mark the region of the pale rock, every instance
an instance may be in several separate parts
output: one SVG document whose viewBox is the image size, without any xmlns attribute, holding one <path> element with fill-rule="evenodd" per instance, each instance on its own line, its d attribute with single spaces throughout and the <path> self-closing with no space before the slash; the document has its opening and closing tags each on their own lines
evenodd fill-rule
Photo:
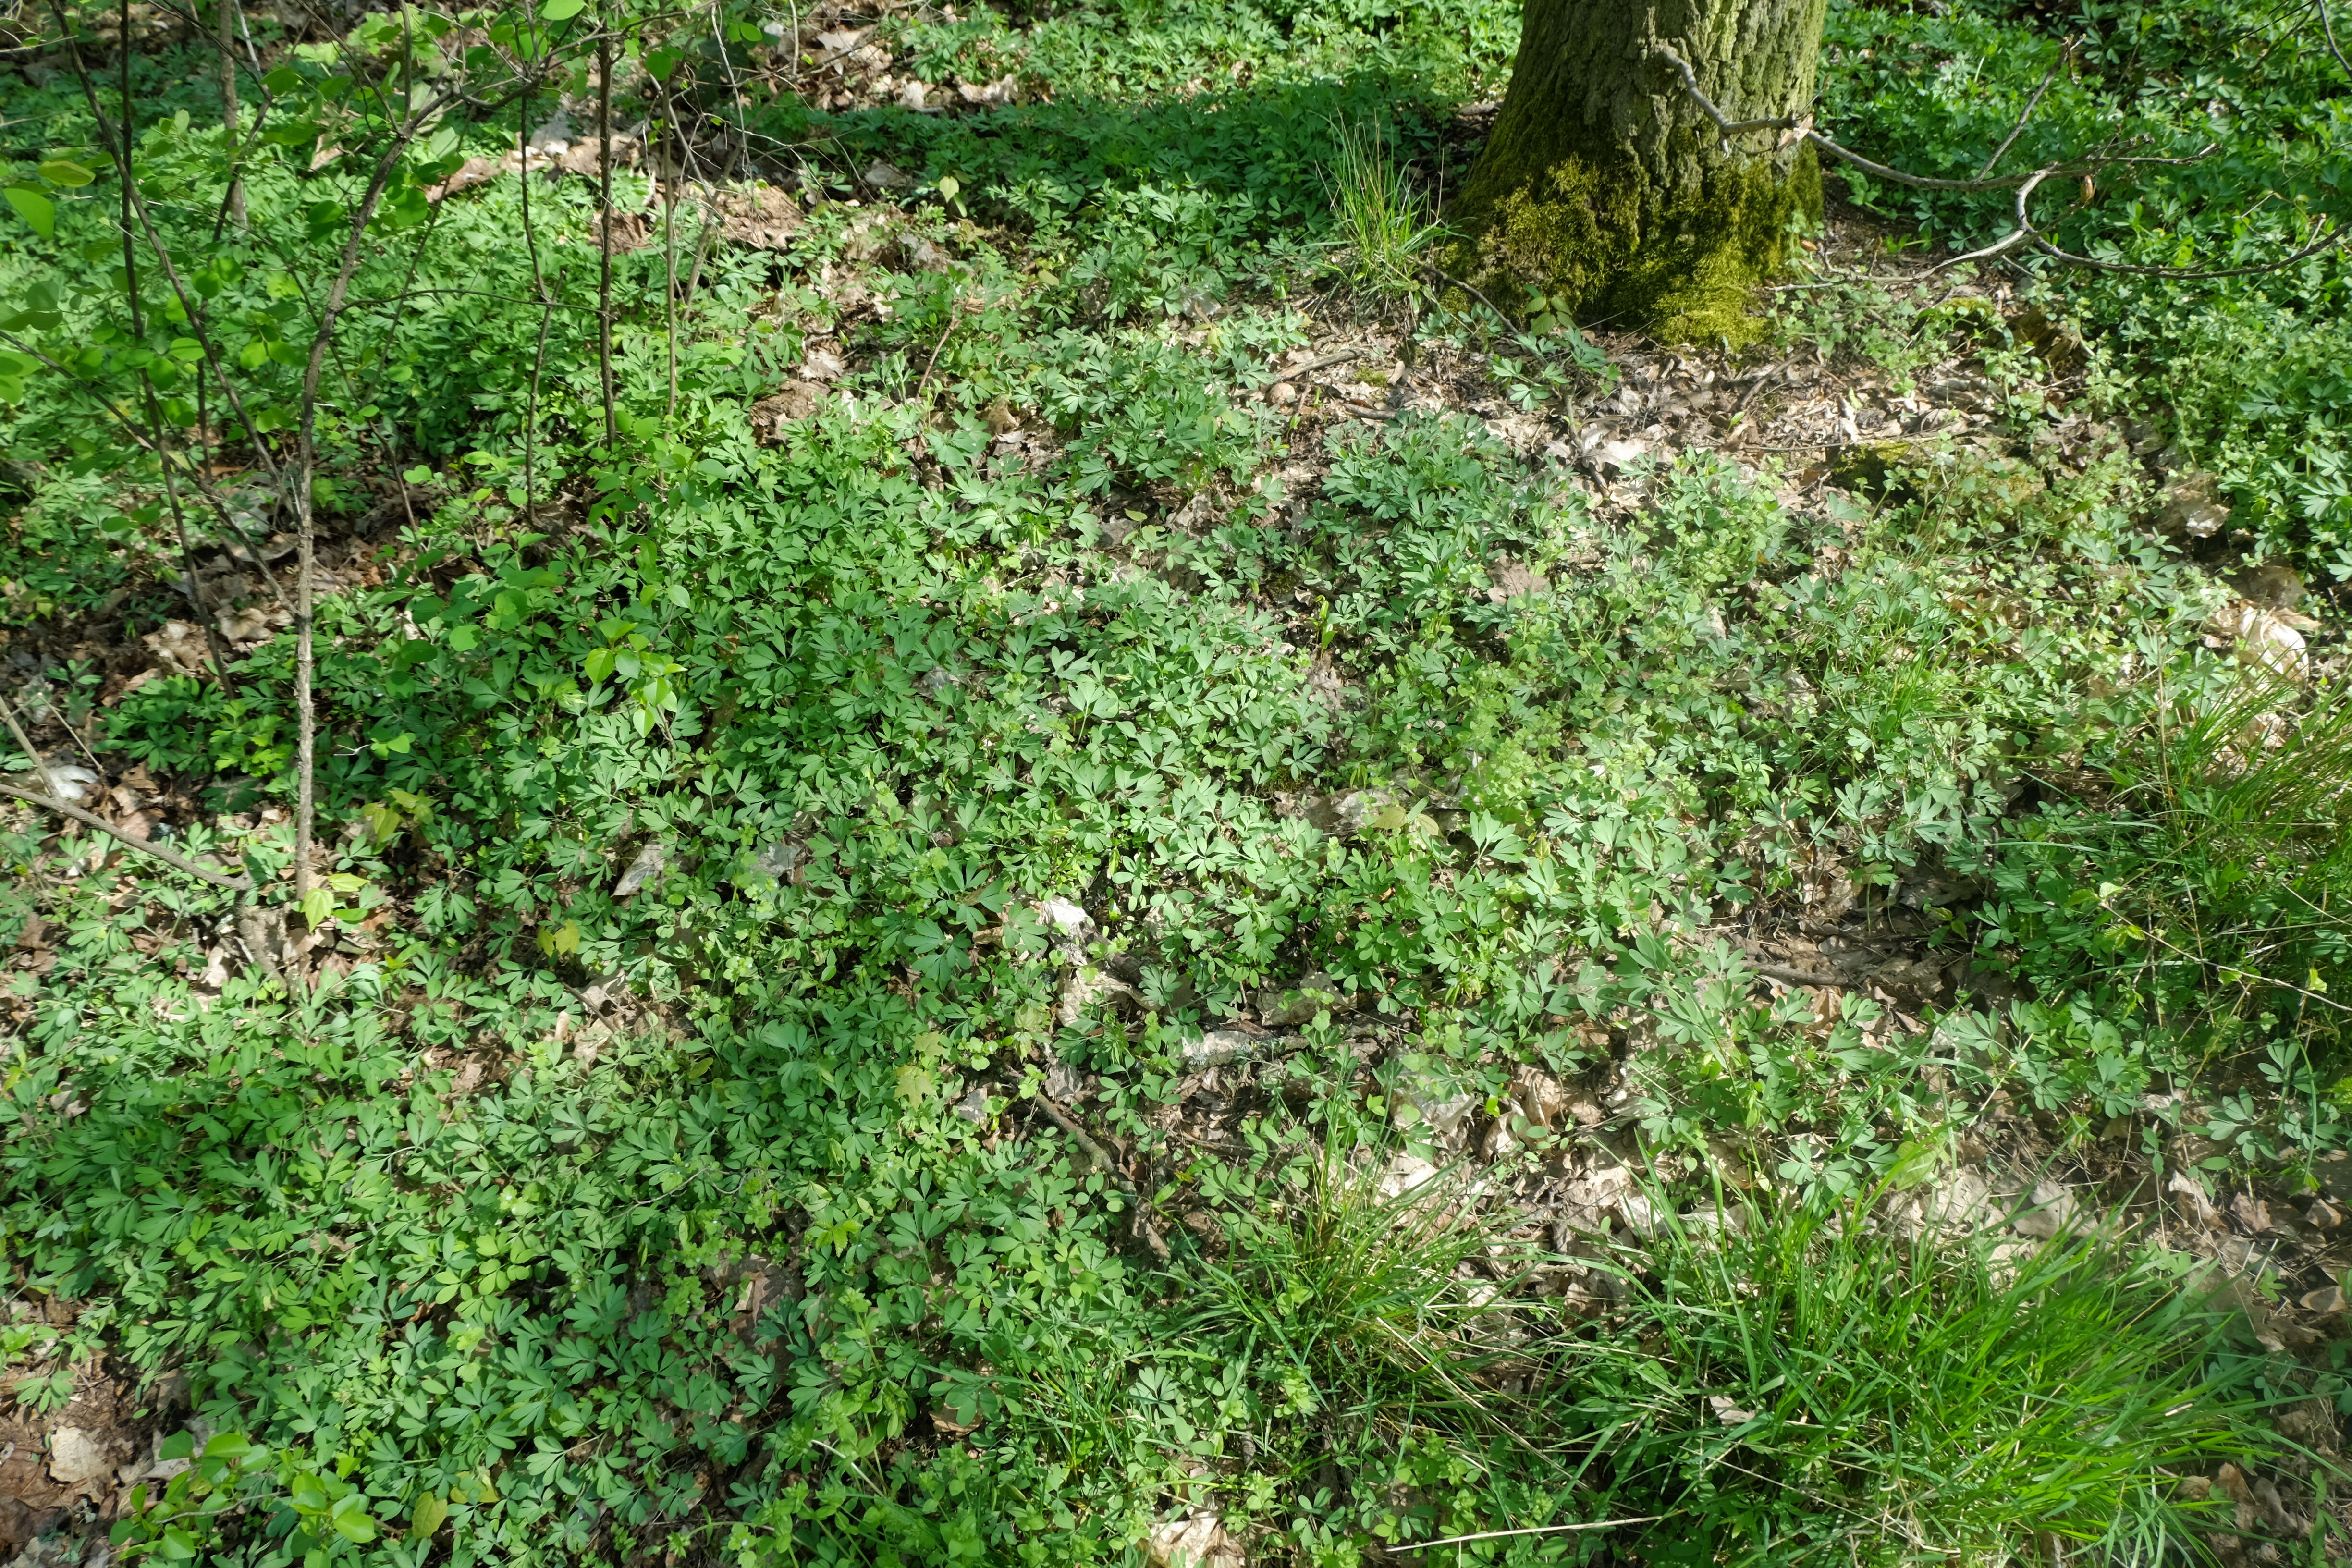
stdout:
<svg viewBox="0 0 2352 1568">
<path fill-rule="evenodd" d="M 1651 1239 L 1658 1227 L 1657 1212 L 1652 1199 L 1645 1194 L 1628 1191 L 1619 1196 L 1615 1206 L 1618 1216 L 1633 1235 L 1645 1241 Z"/>
<path fill-rule="evenodd" d="M 958 96 L 967 104 L 986 107 L 1001 106 L 1013 101 L 1017 84 L 1017 77 L 1008 75 L 995 81 L 982 86 L 961 81 L 957 88 Z"/>
<path fill-rule="evenodd" d="M 1480 1101 L 1473 1095 L 1448 1095 L 1440 1090 L 1400 1090 L 1391 1116 L 1394 1125 L 1406 1131 L 1418 1125 L 1425 1125 L 1437 1145 L 1458 1151 L 1467 1140 L 1469 1119 Z"/>
<path fill-rule="evenodd" d="M 1548 579 L 1526 564 L 1514 561 L 1506 561 L 1490 569 L 1490 586 L 1487 591 L 1488 602 L 1498 605 L 1545 592 L 1550 587 Z"/>
<path fill-rule="evenodd" d="M 1531 1126 L 1549 1130 L 1558 1125 L 1564 1116 L 1573 1115 L 1569 1091 L 1558 1079 L 1536 1068 L 1523 1066 L 1516 1076 L 1512 1087 L 1513 1100 L 1521 1117 Z M 1592 1109 L 1595 1121 L 1600 1118 L 1596 1108 Z"/>
<path fill-rule="evenodd" d="M 1685 1231 L 1694 1235 L 1743 1235 L 1746 1230 L 1746 1211 L 1738 1208 L 1723 1209 L 1710 1203 L 1698 1205 L 1679 1218 Z"/>
<path fill-rule="evenodd" d="M 2306 647 L 2304 632 L 2318 624 L 2297 612 L 2265 609 L 2241 599 L 2217 612 L 2206 624 L 2207 637 L 2221 645 L 2235 641 L 2241 660 L 2258 664 L 2284 675 L 2300 675 L 2305 668 Z"/>
<path fill-rule="evenodd" d="M 1990 1185 L 1979 1173 L 1963 1169 L 1932 1188 L 1922 1200 L 1922 1218 L 1928 1224 L 1947 1232 L 1967 1231 L 1985 1223 L 1989 1215 Z"/>
<path fill-rule="evenodd" d="M 1327 973 L 1318 970 L 1302 976 L 1297 987 L 1289 991 L 1265 990 L 1257 997 L 1260 1021 L 1270 1027 L 1295 1026 L 1311 1022 L 1318 1012 L 1327 1010 L 1336 1015 L 1351 1010 L 1346 999 L 1339 994 L 1336 983 Z"/>
<path fill-rule="evenodd" d="M 1046 1068 L 1040 1088 L 1047 1098 L 1065 1105 L 1073 1104 L 1086 1098 L 1089 1092 L 1086 1077 L 1068 1063 L 1055 1059 Z"/>
<path fill-rule="evenodd" d="M 1490 1163 L 1497 1162 L 1507 1158 L 1519 1148 L 1518 1140 L 1512 1135 L 1507 1117 L 1496 1120 L 1489 1128 L 1481 1149 L 1482 1156 Z"/>
<path fill-rule="evenodd" d="M 901 191 L 910 187 L 913 182 L 910 176 L 886 161 L 877 160 L 868 166 L 860 176 L 864 183 L 877 190 L 888 192 Z"/>
<path fill-rule="evenodd" d="M 1306 816 L 1315 827 L 1339 837 L 1355 837 L 1391 811 L 1402 812 L 1405 803 L 1402 796 L 1386 788 L 1373 787 L 1351 791 L 1336 796 L 1316 797 L 1307 803 Z"/>
<path fill-rule="evenodd" d="M 78 763 L 45 763 L 40 772 L 47 781 L 51 797 L 69 804 L 80 804 L 91 795 L 100 781 L 96 773 Z"/>
<path fill-rule="evenodd" d="M 561 153 L 573 135 L 569 112 L 559 104 L 551 115 L 528 135 L 526 144 L 530 150 Z"/>
</svg>

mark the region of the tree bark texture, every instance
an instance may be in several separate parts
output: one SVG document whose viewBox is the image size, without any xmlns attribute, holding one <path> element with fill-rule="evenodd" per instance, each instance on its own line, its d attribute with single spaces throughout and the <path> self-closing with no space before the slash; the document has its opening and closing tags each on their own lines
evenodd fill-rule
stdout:
<svg viewBox="0 0 2352 1568">
<path fill-rule="evenodd" d="M 1756 282 L 1780 264 L 1790 217 L 1820 216 L 1820 174 L 1809 146 L 1778 147 L 1773 132 L 1751 132 L 1726 141 L 1687 93 L 1675 69 L 1652 49 L 1663 42 L 1691 63 L 1703 89 L 1733 121 L 1805 115 L 1811 108 L 1826 0 L 1527 0 L 1519 50 L 1505 105 L 1486 150 L 1448 216 L 1466 238 L 1453 258 L 1482 291 L 1501 301 L 1533 307 L 1537 298 L 1589 320 L 1646 328 L 1674 340 L 1746 339 L 1757 330 L 1746 309 Z"/>
</svg>

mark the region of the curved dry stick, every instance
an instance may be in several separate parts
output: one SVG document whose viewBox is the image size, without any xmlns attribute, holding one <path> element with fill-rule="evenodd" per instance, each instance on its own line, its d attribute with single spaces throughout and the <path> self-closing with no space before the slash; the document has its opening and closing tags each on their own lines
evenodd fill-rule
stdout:
<svg viewBox="0 0 2352 1568">
<path fill-rule="evenodd" d="M 1033 1098 L 1060 1129 L 1076 1141 L 1096 1166 L 1104 1171 L 1133 1203 L 1137 1226 L 1157 1258 L 1164 1263 L 1170 1260 L 1171 1251 L 1149 1218 L 1149 1205 L 1135 1184 L 1121 1172 L 1110 1154 L 1066 1111 L 1041 1091 Z"/>
<path fill-rule="evenodd" d="M 2101 270 L 2187 280 L 2230 278 L 2280 270 L 2345 242 L 2347 231 L 2328 230 L 2308 246 L 2274 261 L 2237 268 L 2208 269 L 2168 268 L 2106 261 L 2065 251 L 2053 244 L 2032 225 L 2026 212 L 2027 198 L 2037 186 L 2051 177 L 2127 164 L 2184 165 L 2199 162 L 2213 150 L 2210 148 L 2191 157 L 2093 157 L 2043 167 L 2022 174 L 1964 180 L 1917 175 L 1869 160 L 1813 130 L 1809 117 L 1732 121 L 1700 88 L 1692 67 L 1664 43 L 1654 43 L 1650 52 L 1675 66 L 1694 102 L 1725 135 L 1757 130 L 1790 132 L 1817 148 L 1874 176 L 1917 188 L 1965 192 L 2019 187 L 2016 206 L 2019 228 L 1991 246 L 1937 265 L 1934 271 L 1967 261 L 1995 258 L 2028 243 L 2063 262 Z"/>
<path fill-rule="evenodd" d="M 2033 241 L 2039 249 L 2063 262 L 2108 271 L 2182 280 L 2213 279 L 2246 276 L 2280 270 L 2329 249 L 2342 246 L 2352 235 L 2352 231 L 2327 228 L 2324 219 L 2321 237 L 2288 256 L 2271 262 L 2252 264 L 2236 268 L 2206 269 L 2170 268 L 2108 261 L 2065 252 L 2037 233 Z"/>
<path fill-rule="evenodd" d="M 1917 175 L 1880 164 L 1845 148 L 1812 129 L 1810 117 L 1732 121 L 1700 87 L 1692 66 L 1666 44 L 1653 43 L 1650 52 L 1675 68 L 1690 98 L 1725 136 L 1759 130 L 1796 132 L 1801 138 L 1865 172 L 1894 182 L 1928 189 L 1976 191 L 2007 188 L 2032 177 L 2032 174 L 1965 180 Z"/>
<path fill-rule="evenodd" d="M 2347 76 L 2352 76 L 2352 62 L 2348 60 L 2339 46 L 2333 28 L 2327 0 L 2316 0 L 2317 12 L 2323 26 L 2323 32 L 2330 52 Z"/>
<path fill-rule="evenodd" d="M 1987 177 L 2021 134 L 2062 68 L 2072 60 L 2077 46 L 2075 40 L 2070 38 L 2027 102 L 2011 131 L 1978 171 L 1978 178 Z"/>
<path fill-rule="evenodd" d="M 1927 269 L 1929 275 L 1970 262 L 1994 259 L 2027 244 L 2040 242 L 2042 237 L 2028 217 L 2027 205 L 2032 193 L 2048 175 L 2049 171 L 2036 171 L 2019 189 L 2015 202 L 2017 226 L 2012 232 L 1987 247 L 1938 263 Z"/>
</svg>

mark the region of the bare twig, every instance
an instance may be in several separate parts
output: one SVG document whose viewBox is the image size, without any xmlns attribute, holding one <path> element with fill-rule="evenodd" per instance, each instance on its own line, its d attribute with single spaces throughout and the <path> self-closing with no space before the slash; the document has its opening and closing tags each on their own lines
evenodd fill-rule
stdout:
<svg viewBox="0 0 2352 1568">
<path fill-rule="evenodd" d="M 2335 35 L 2327 0 L 2316 0 L 2317 12 L 2322 24 L 2323 31 L 2330 52 L 2347 76 L 2352 76 L 2352 62 L 2348 62 Z"/>
<path fill-rule="evenodd" d="M 618 445 L 612 354 L 612 177 L 611 94 L 612 61 L 610 26 L 600 29 L 598 43 L 598 95 L 600 255 L 598 321 L 600 379 L 607 447 Z"/>
<path fill-rule="evenodd" d="M 911 401 L 920 404 L 925 395 L 939 358 L 946 342 L 961 320 L 965 309 L 963 300 L 960 293 L 951 298 L 948 321 L 940 337 L 935 342 Z"/>
<path fill-rule="evenodd" d="M 229 172 L 226 202 L 230 218 L 241 231 L 247 226 L 246 205 L 239 169 L 239 110 L 235 49 L 235 25 L 238 9 L 236 0 L 215 0 L 217 12 L 217 47 L 219 54 L 220 89 L 224 101 L 223 121 Z"/>
<path fill-rule="evenodd" d="M 1034 1099 L 1059 1128 L 1079 1144 L 1094 1165 L 1103 1171 L 1134 1204 L 1137 1227 L 1157 1258 L 1164 1263 L 1171 1258 L 1171 1251 L 1150 1220 L 1148 1204 L 1134 1183 L 1122 1173 L 1110 1154 L 1066 1110 L 1041 1091 Z"/>
<path fill-rule="evenodd" d="M 1617 1519 L 1474 1533 L 1414 1543 L 1400 1542 L 1391 1548 L 1391 1552 L 1402 1554 L 1487 1540 L 1552 1533 L 1605 1530 L 1622 1526 L 1658 1521 L 1669 1516 L 1633 1516 Z"/>
<path fill-rule="evenodd" d="M 12 706 L 0 700 L 0 719 L 5 719 L 8 731 L 32 763 L 52 795 L 59 794 L 58 779 L 48 769 L 47 765 L 17 721 Z"/>
<path fill-rule="evenodd" d="M 520 192 L 520 223 L 531 271 L 533 289 L 541 308 L 541 319 L 527 395 L 523 459 L 524 494 L 523 514 L 527 520 L 535 510 L 536 421 L 545 345 L 552 313 L 537 242 L 530 201 L 530 95 L 527 87 L 520 100 L 518 131 Z M 536 26 L 531 8 L 527 0 L 524 8 L 525 24 Z"/>
<path fill-rule="evenodd" d="M 1767 963 L 1758 963 L 1751 960 L 1748 966 L 1756 975 L 1789 984 L 1818 988 L 1857 990 L 1862 988 L 1864 983 L 1821 973 L 1801 970 Z"/>
<path fill-rule="evenodd" d="M 136 837 L 75 805 L 11 785 L 0 784 L 0 794 L 59 814 L 108 835 L 132 848 L 148 855 L 211 885 L 239 893 L 250 893 L 254 887 L 249 879 L 232 878 L 204 868 L 150 840 Z"/>
<path fill-rule="evenodd" d="M 316 710 L 313 698 L 316 521 L 312 491 L 317 458 L 317 418 L 319 383 L 362 256 L 368 226 L 405 150 L 433 120 L 436 109 L 407 114 L 374 166 L 363 195 L 352 213 L 338 270 L 321 307 L 301 384 L 291 500 L 297 511 L 299 559 L 295 617 L 298 636 L 294 696 L 298 721 L 295 833 L 295 893 L 298 903 L 310 892 L 310 857 L 315 825 Z"/>
<path fill-rule="evenodd" d="M 2028 100 L 2010 132 L 1979 169 L 1977 178 L 1988 177 L 2000 159 L 2016 142 L 2063 67 L 2071 61 L 2077 47 L 2074 40 L 2069 39 Z"/>
<path fill-rule="evenodd" d="M 1917 188 L 1961 192 L 2016 188 L 2016 230 L 1988 247 L 1939 264 L 1933 271 L 1971 261 L 1994 259 L 2028 245 L 2064 263 L 2101 270 L 2185 280 L 2221 279 L 2276 271 L 2344 243 L 2352 232 L 2336 230 L 2324 218 L 2319 237 L 2291 255 L 2273 261 L 2228 268 L 2165 268 L 2110 261 L 2068 252 L 2053 244 L 2032 223 L 2026 207 L 2032 192 L 2048 180 L 2063 175 L 2087 175 L 2109 167 L 2139 165 L 2182 166 L 2200 162 L 2216 149 L 2211 146 L 2188 157 L 2087 155 L 2021 174 L 1958 180 L 1914 174 L 1865 158 L 1813 130 L 1810 117 L 1733 121 L 1703 90 L 1690 64 L 1663 42 L 1651 45 L 1652 53 L 1675 68 L 1690 98 L 1727 139 L 1732 134 L 1762 130 L 1780 131 L 1875 177 Z M 2009 144 L 2006 141 L 1986 165 L 1989 169 Z"/>
<path fill-rule="evenodd" d="M 1344 348 L 1320 356 L 1283 372 L 1281 378 L 1296 382 L 1307 376 L 1363 357 L 1362 350 L 1354 348 Z"/>
<path fill-rule="evenodd" d="M 55 797 L 56 783 L 41 756 L 17 721 L 12 707 L 0 700 L 0 718 L 52 792 L 46 795 L 0 783 L 0 795 L 37 805 L 92 827 L 208 883 L 233 891 L 250 892 L 254 887 L 249 879 L 230 878 L 194 864 L 173 851 L 147 840 L 129 835 L 94 814 Z"/>
<path fill-rule="evenodd" d="M 2034 239 L 2037 249 L 2066 263 L 2107 271 L 2181 280 L 2215 279 L 2274 272 L 2343 245 L 2352 237 L 2352 230 L 2333 228 L 2323 219 L 2319 237 L 2291 254 L 2273 261 L 2232 268 L 2206 269 L 2160 267 L 2109 261 L 2066 252 L 2036 233 Z"/>
</svg>

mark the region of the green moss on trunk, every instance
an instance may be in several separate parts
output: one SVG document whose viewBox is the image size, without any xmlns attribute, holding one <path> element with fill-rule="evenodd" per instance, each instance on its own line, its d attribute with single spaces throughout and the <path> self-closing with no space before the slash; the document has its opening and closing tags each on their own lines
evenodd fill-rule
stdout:
<svg viewBox="0 0 2352 1568">
<path fill-rule="evenodd" d="M 1728 150 L 1649 41 L 1667 37 L 1731 113 L 1755 119 L 1802 112 L 1811 99 L 1823 0 L 1529 0 L 1511 91 L 1488 147 L 1449 218 L 1465 236 L 1448 267 L 1507 309 L 1539 294 L 1588 318 L 1644 327 L 1670 340 L 1748 339 L 1759 326 L 1748 311 L 1758 282 L 1780 267 L 1791 218 L 1820 216 L 1820 172 L 1809 148 L 1759 148 L 1769 138 L 1752 133 Z"/>
</svg>

